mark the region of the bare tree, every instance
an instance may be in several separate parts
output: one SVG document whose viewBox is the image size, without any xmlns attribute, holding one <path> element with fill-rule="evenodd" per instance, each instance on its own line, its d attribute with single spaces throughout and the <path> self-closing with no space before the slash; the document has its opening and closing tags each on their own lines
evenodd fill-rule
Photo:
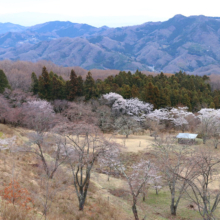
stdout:
<svg viewBox="0 0 220 220">
<path fill-rule="evenodd" d="M 53 179 L 55 173 L 59 167 L 60 166 L 67 160 L 68 156 L 68 152 L 66 146 L 66 139 L 58 135 L 54 135 L 36 132 L 32 132 L 28 134 L 29 140 L 26 144 L 24 148 L 19 151 L 21 151 L 35 154 L 41 161 L 42 162 L 44 171 L 45 171 L 46 175 L 49 179 Z M 49 155 L 52 158 L 48 158 Z"/>
<path fill-rule="evenodd" d="M 194 166 L 195 178 L 192 179 L 187 176 L 178 175 L 183 181 L 187 183 L 190 187 L 185 189 L 186 194 L 186 198 L 195 204 L 198 208 L 200 214 L 204 220 L 212 220 L 217 219 L 214 213 L 219 205 L 220 197 L 220 192 L 219 185 L 214 190 L 212 185 L 214 182 L 219 183 L 219 169 L 220 159 L 209 150 L 200 150 L 191 158 L 191 162 Z"/>
<path fill-rule="evenodd" d="M 79 203 L 79 210 L 81 211 L 83 210 L 90 182 L 91 172 L 95 163 L 99 157 L 109 151 L 113 149 L 113 144 L 105 139 L 98 131 L 95 127 L 91 127 L 87 126 L 87 128 L 78 126 L 74 134 L 70 135 L 70 134 L 66 135 L 69 141 L 68 144 L 69 145 L 68 150 L 68 154 L 69 162 L 72 172 L 73 179 L 73 183 L 75 188 Z"/>
<path fill-rule="evenodd" d="M 155 142 L 156 150 L 155 154 L 157 158 L 160 165 L 159 168 L 163 174 L 162 177 L 165 183 L 169 188 L 171 195 L 171 200 L 170 209 L 172 215 L 176 215 L 177 209 L 180 201 L 183 196 L 185 191 L 189 185 L 187 180 L 184 181 L 179 179 L 178 175 L 186 176 L 189 180 L 194 178 L 194 167 L 189 163 L 189 159 L 188 157 L 191 153 L 187 146 L 180 146 L 176 145 L 174 139 L 167 137 L 164 139 L 160 138 Z"/>
<path fill-rule="evenodd" d="M 145 161 L 143 160 L 138 163 L 132 165 L 131 169 L 133 169 L 131 173 L 128 172 L 121 162 L 117 164 L 115 164 L 115 168 L 125 177 L 128 184 L 130 193 L 132 197 L 132 210 L 135 220 L 139 220 L 139 218 L 137 208 L 137 204 L 138 198 L 141 193 L 143 193 L 144 189 L 148 184 L 152 184 L 154 180 L 155 179 L 159 178 L 156 171 L 155 166 L 149 161 Z M 143 219 L 143 220 L 147 217 L 145 216 Z"/>
<path fill-rule="evenodd" d="M 131 195 L 132 199 L 132 210 L 135 220 L 139 220 L 139 218 L 138 214 L 137 207 L 138 198 L 141 193 L 143 194 L 143 200 L 145 200 L 145 190 L 148 185 L 152 185 L 155 180 L 156 179 L 160 178 L 157 173 L 156 167 L 149 161 L 142 160 L 137 163 L 133 164 L 128 170 L 126 167 L 120 156 L 120 152 L 119 148 L 115 148 L 112 150 L 104 154 L 104 157 L 101 158 L 101 162 L 105 165 L 109 165 L 115 169 L 119 174 L 125 178 L 128 184 L 129 190 L 129 194 Z M 143 219 L 143 220 L 147 217 L 145 216 Z M 103 163 L 103 160 L 107 160 L 105 161 Z"/>
</svg>

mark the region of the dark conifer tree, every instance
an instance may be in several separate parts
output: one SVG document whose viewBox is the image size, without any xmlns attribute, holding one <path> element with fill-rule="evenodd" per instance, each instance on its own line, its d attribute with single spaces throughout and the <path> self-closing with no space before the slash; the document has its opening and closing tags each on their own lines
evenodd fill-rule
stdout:
<svg viewBox="0 0 220 220">
<path fill-rule="evenodd" d="M 36 72 L 32 72 L 31 79 L 32 80 L 31 87 L 31 93 L 32 91 L 34 95 L 38 94 L 38 88 L 39 84 L 38 79 L 35 73 Z"/>
<path fill-rule="evenodd" d="M 83 96 L 84 94 L 84 84 L 83 80 L 81 76 L 78 76 L 77 79 L 77 96 Z"/>
<path fill-rule="evenodd" d="M 40 98 L 49 100 L 50 98 L 50 92 L 51 94 L 50 87 L 50 78 L 47 70 L 45 66 L 44 66 L 42 70 L 42 74 L 39 78 L 39 94 Z"/>
<path fill-rule="evenodd" d="M 92 76 L 91 72 L 88 72 L 84 85 L 85 99 L 86 100 L 88 100 L 92 98 L 97 97 L 98 94 L 97 94 L 95 82 Z"/>
<path fill-rule="evenodd" d="M 10 86 L 7 78 L 3 70 L 0 69 L 0 93 L 3 93 L 5 89 L 6 88 L 10 89 Z"/>
<path fill-rule="evenodd" d="M 131 89 L 131 95 L 134 99 L 135 98 L 139 96 L 139 91 L 137 86 L 135 85 L 133 85 Z"/>
<path fill-rule="evenodd" d="M 146 90 L 146 96 L 144 101 L 148 102 L 154 105 L 155 105 L 154 89 L 154 85 L 150 82 L 147 87 Z"/>
<path fill-rule="evenodd" d="M 74 70 L 72 69 L 71 71 L 69 84 L 68 85 L 68 89 L 69 91 L 67 99 L 71 101 L 74 100 L 77 94 L 78 85 L 78 81 L 77 76 Z"/>
<path fill-rule="evenodd" d="M 131 95 L 131 90 L 129 85 L 125 85 L 125 83 L 122 87 L 122 96 L 126 99 L 127 99 L 131 98 L 132 94 Z"/>
<path fill-rule="evenodd" d="M 57 77 L 55 75 L 52 80 L 52 85 L 53 85 L 51 93 L 51 99 L 53 100 L 57 99 L 61 99 L 61 100 L 65 98 L 65 83 Z"/>
<path fill-rule="evenodd" d="M 219 96 L 215 96 L 213 100 L 214 103 L 216 108 L 218 109 L 220 107 L 219 100 Z"/>
</svg>

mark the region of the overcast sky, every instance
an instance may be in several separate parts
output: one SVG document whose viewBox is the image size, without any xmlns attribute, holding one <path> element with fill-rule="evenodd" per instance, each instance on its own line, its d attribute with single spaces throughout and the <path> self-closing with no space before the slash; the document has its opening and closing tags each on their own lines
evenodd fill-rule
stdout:
<svg viewBox="0 0 220 220">
<path fill-rule="evenodd" d="M 104 0 L 0 0 L 1 9 L 0 12 L 0 22 L 10 22 L 28 26 L 54 20 L 68 20 L 72 22 L 83 23 L 87 23 L 98 27 L 105 25 L 112 27 L 129 25 L 140 24 L 149 21 L 162 21 L 167 20 L 177 14 L 182 14 L 186 16 L 195 15 L 202 15 L 219 17 L 220 16 L 218 4 L 217 0 L 202 1 L 200 0 L 186 0 L 182 1 L 176 0 L 135 0 L 131 1 L 127 0 L 112 0 L 108 1 Z"/>
</svg>

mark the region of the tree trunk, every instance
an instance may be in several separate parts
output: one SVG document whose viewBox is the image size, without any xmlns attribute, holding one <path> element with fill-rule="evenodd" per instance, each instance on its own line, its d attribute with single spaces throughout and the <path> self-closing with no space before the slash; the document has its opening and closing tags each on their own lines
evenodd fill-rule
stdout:
<svg viewBox="0 0 220 220">
<path fill-rule="evenodd" d="M 85 200 L 84 198 L 80 200 L 79 203 L 79 211 L 83 211 Z"/>
<path fill-rule="evenodd" d="M 172 215 L 176 216 L 176 210 L 177 208 L 174 204 L 174 200 L 172 198 L 171 207 L 170 205 L 171 213 Z"/>
<path fill-rule="evenodd" d="M 126 138 L 128 138 L 128 134 L 126 134 Z"/>
<path fill-rule="evenodd" d="M 145 201 L 146 197 L 144 192 L 143 195 L 143 201 Z"/>
<path fill-rule="evenodd" d="M 133 203 L 132 209 L 134 216 L 135 220 L 139 220 L 138 213 L 137 212 L 136 205 L 137 204 Z"/>
</svg>

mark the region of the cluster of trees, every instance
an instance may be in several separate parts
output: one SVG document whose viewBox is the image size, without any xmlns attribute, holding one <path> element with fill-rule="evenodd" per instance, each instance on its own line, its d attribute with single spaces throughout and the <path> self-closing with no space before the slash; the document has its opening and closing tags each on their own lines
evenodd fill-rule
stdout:
<svg viewBox="0 0 220 220">
<path fill-rule="evenodd" d="M 205 76 L 201 77 L 201 76 L 188 75 L 182 72 L 177 73 L 170 76 L 169 77 L 162 73 L 155 76 L 150 75 L 146 75 L 138 71 L 133 74 L 130 72 L 126 72 L 122 71 L 115 75 L 109 76 L 102 80 L 93 78 L 91 72 L 89 72 L 84 80 L 81 75 L 77 76 L 74 70 L 71 71 L 69 80 L 66 80 L 60 75 L 47 71 L 46 67 L 43 66 L 42 73 L 39 77 L 33 72 L 31 76 L 31 80 L 32 82 L 30 86 L 29 91 L 43 99 L 49 100 L 58 100 L 56 99 L 73 101 L 77 97 L 83 96 L 87 100 L 100 97 L 101 95 L 113 92 L 121 95 L 124 99 L 137 98 L 142 101 L 153 104 L 154 109 L 158 109 L 170 106 L 172 107 L 181 106 L 187 106 L 189 110 L 194 112 L 206 107 L 218 109 L 220 106 L 220 94 L 219 90 L 212 90 L 211 87 L 209 77 Z M 5 77 L 1 81 L 0 90 L 1 94 L 5 88 L 11 88 L 3 71 L 1 69 L 1 75 Z"/>
<path fill-rule="evenodd" d="M 154 187 L 157 193 L 162 186 L 169 186 L 171 197 L 171 214 L 176 215 L 179 202 L 183 197 L 189 199 L 197 208 L 204 219 L 212 219 L 219 202 L 220 192 L 213 193 L 210 184 L 213 180 L 213 176 L 219 175 L 218 170 L 220 160 L 210 152 L 198 151 L 193 152 L 185 147 L 177 146 L 175 140 L 157 138 L 162 129 L 173 128 L 183 131 L 198 127 L 205 143 L 208 138 L 212 138 L 216 149 L 219 142 L 220 111 L 213 108 L 203 108 L 196 114 L 189 112 L 187 107 L 153 109 L 153 105 L 132 97 L 125 99 L 122 95 L 111 92 L 102 96 L 104 98 L 99 102 L 91 101 L 90 105 L 83 103 L 70 102 L 66 100 L 52 100 L 52 95 L 58 93 L 50 91 L 63 91 L 71 100 L 76 98 L 79 87 L 78 78 L 72 70 L 70 81 L 65 81 L 60 77 L 52 73 L 48 74 L 45 67 L 42 75 L 38 78 L 32 73 L 33 84 L 32 89 L 41 97 L 52 101 L 41 100 L 27 93 L 18 90 L 10 91 L 8 83 L 4 84 L 4 93 L 0 98 L 0 121 L 17 126 L 24 126 L 34 130 L 29 136 L 29 141 L 24 147 L 17 150 L 36 155 L 41 162 L 43 170 L 49 181 L 53 179 L 57 170 L 62 170 L 61 165 L 65 164 L 71 170 L 73 181 L 72 181 L 79 203 L 79 210 L 83 210 L 90 183 L 91 174 L 98 162 L 104 170 L 109 167 L 116 172 L 127 181 L 129 188 L 129 193 L 132 199 L 132 209 L 135 219 L 139 219 L 137 204 L 141 194 L 145 195 L 145 191 L 150 187 Z M 156 151 L 155 156 L 159 162 L 157 166 L 148 159 L 138 161 L 128 168 L 121 155 L 120 146 L 104 137 L 97 126 L 104 130 L 107 125 L 121 134 L 128 135 L 143 129 L 154 130 Z M 90 73 L 81 87 L 87 100 L 98 96 L 97 83 L 92 78 Z M 64 89 L 54 90 L 54 85 L 62 85 Z M 44 215 L 46 215 L 49 207 L 45 206 Z M 50 155 L 53 159 L 46 157 Z M 91 81 L 94 86 L 90 86 Z"/>
<path fill-rule="evenodd" d="M 114 76 L 110 76 L 103 80 L 99 79 L 95 81 L 92 76 L 91 72 L 88 73 L 84 82 L 82 77 L 75 74 L 74 70 L 71 71 L 70 80 L 66 81 L 60 76 L 51 72 L 49 74 L 44 66 L 41 77 L 40 75 L 38 79 L 35 73 L 32 73 L 32 83 L 31 90 L 41 98 L 49 100 L 60 99 L 74 100 L 78 96 L 85 96 L 85 100 L 99 97 L 104 94 L 111 92 L 119 94 L 125 99 L 138 98 L 143 101 L 153 104 L 155 109 L 163 108 L 169 106 L 176 106 L 180 105 L 187 106 L 192 111 L 199 111 L 202 107 L 219 108 L 220 106 L 220 94 L 218 90 L 212 91 L 209 82 L 209 78 L 206 76 L 201 77 L 201 76 L 188 75 L 180 71 L 180 72 L 168 77 L 162 73 L 156 76 L 142 74 L 141 72 L 137 71 L 133 74 L 130 72 L 119 72 L 119 74 Z"/>
<path fill-rule="evenodd" d="M 156 150 L 155 155 L 158 161 L 159 166 L 158 168 L 162 173 L 161 177 L 165 185 L 169 187 L 169 189 L 171 196 L 170 211 L 172 215 L 177 215 L 177 211 L 180 200 L 185 199 L 190 201 L 191 207 L 195 210 L 197 209 L 203 219 L 206 220 L 216 219 L 217 215 L 215 212 L 219 205 L 220 199 L 220 192 L 218 187 L 213 190 L 213 184 L 217 183 L 218 185 L 219 179 L 219 169 L 220 161 L 217 155 L 209 149 L 194 148 L 194 149 L 188 147 L 187 145 L 183 146 L 177 146 L 172 138 L 167 137 L 158 139 L 155 143 Z"/>
</svg>

